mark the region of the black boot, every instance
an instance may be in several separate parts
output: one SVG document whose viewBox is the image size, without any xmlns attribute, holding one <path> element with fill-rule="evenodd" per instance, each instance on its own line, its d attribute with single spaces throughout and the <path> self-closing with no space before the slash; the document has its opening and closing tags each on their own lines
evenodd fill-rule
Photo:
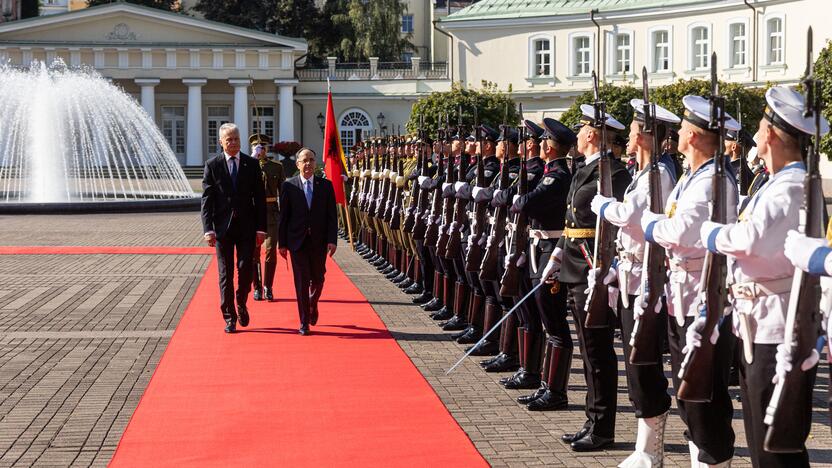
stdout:
<svg viewBox="0 0 832 468">
<path fill-rule="evenodd" d="M 456 333 L 451 334 L 451 339 L 457 341 L 462 337 L 470 333 L 471 331 L 471 326 L 468 326 L 468 327 Z"/>
<path fill-rule="evenodd" d="M 483 305 L 485 298 L 483 295 L 477 293 L 477 291 L 473 291 L 468 309 L 468 321 L 470 325 L 465 335 L 460 336 L 456 341 L 460 344 L 473 344 L 478 342 L 482 335 L 484 310 Z"/>
<path fill-rule="evenodd" d="M 551 347 L 547 351 L 551 354 L 548 358 L 548 369 L 545 377 L 546 381 L 544 384 L 547 388 L 546 392 L 539 398 L 531 402 L 527 405 L 527 409 L 531 411 L 543 411 L 564 409 L 568 406 L 567 391 L 568 378 L 571 370 L 572 350 L 569 348 L 564 348 L 560 347 L 555 344 L 551 344 Z"/>
<path fill-rule="evenodd" d="M 437 311 L 443 307 L 442 300 L 438 297 L 434 297 L 426 303 L 422 304 L 421 306 L 425 311 L 429 312 L 433 312 Z"/>
<path fill-rule="evenodd" d="M 524 370 L 504 384 L 507 389 L 535 389 L 541 386 L 541 376 L 540 371 L 541 367 L 542 349 L 545 335 L 542 333 L 523 331 L 522 334 L 523 339 L 521 368 Z"/>
<path fill-rule="evenodd" d="M 442 325 L 443 330 L 448 331 L 457 331 L 466 329 L 468 325 L 466 317 L 468 313 L 467 304 L 469 303 L 468 298 L 468 288 L 466 283 L 462 282 L 456 282 L 454 292 L 454 306 L 455 314 L 449 321 Z"/>
<path fill-rule="evenodd" d="M 411 278 L 405 277 L 402 281 L 398 282 L 394 282 L 403 292 L 415 284 Z"/>
<path fill-rule="evenodd" d="M 518 326 L 513 333 L 517 340 L 518 356 L 519 367 L 515 373 L 508 377 L 504 377 L 499 380 L 499 383 L 504 386 L 511 380 L 515 379 L 525 372 L 524 364 L 526 360 L 525 353 L 525 328 Z"/>
<path fill-rule="evenodd" d="M 545 346 L 544 361 L 542 369 L 542 381 L 541 385 L 534 393 L 516 398 L 517 402 L 524 405 L 528 404 L 544 395 L 548 389 L 548 384 L 549 367 L 551 352 L 552 342 L 547 339 Z"/>
<path fill-rule="evenodd" d="M 432 300 L 433 298 L 431 294 L 427 291 L 424 291 L 419 295 L 411 299 L 414 304 L 425 304 Z"/>
<path fill-rule="evenodd" d="M 431 318 L 438 321 L 448 320 L 454 316 L 453 309 L 454 305 L 453 301 L 454 293 L 454 280 L 449 276 L 443 276 L 443 300 L 444 306 L 433 314 L 431 314 Z"/>
<path fill-rule="evenodd" d="M 513 371 L 519 368 L 519 355 L 518 342 L 516 341 L 518 320 L 516 314 L 512 313 L 510 317 L 504 321 L 501 328 L 500 341 L 500 355 L 492 362 L 484 366 L 485 372 L 504 372 Z"/>
<path fill-rule="evenodd" d="M 422 284 L 414 283 L 404 289 L 405 294 L 420 294 L 428 296 L 428 301 L 432 297 L 429 292 L 428 292 L 423 288 Z M 421 302 L 417 302 L 414 300 L 415 303 L 423 303 Z"/>
<path fill-rule="evenodd" d="M 444 291 L 443 289 L 444 285 L 444 280 L 443 282 L 444 275 L 437 271 L 434 274 L 434 284 L 433 299 L 421 307 L 426 311 L 431 312 L 439 310 L 443 306 L 442 299 Z"/>
</svg>

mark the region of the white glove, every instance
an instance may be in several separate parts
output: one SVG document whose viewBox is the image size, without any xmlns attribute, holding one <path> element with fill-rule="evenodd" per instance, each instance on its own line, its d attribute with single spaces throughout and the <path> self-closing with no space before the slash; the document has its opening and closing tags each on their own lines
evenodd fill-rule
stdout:
<svg viewBox="0 0 832 468">
<path fill-rule="evenodd" d="M 648 305 L 644 296 L 645 295 L 639 295 L 636 299 L 633 305 L 634 314 L 637 320 L 644 314 Z M 661 312 L 662 304 L 661 300 L 656 302 L 654 313 L 658 314 Z"/>
<path fill-rule="evenodd" d="M 615 309 L 617 305 L 618 299 L 619 288 L 613 284 L 617 278 L 617 272 L 615 266 L 611 266 L 606 275 L 602 280 L 603 284 L 608 286 L 608 299 L 610 308 Z M 588 287 L 585 291 L 586 294 L 590 294 L 595 287 L 598 275 L 600 274 L 600 268 L 594 268 L 589 270 L 587 278 Z"/>
<path fill-rule="evenodd" d="M 792 370 L 792 362 L 791 347 L 784 343 L 777 346 L 775 374 L 772 379 L 772 383 L 776 384 L 781 380 L 785 379 L 787 373 Z M 811 353 L 802 363 L 800 367 L 803 372 L 807 371 L 819 363 L 820 356 L 816 349 L 812 349 Z"/>
<path fill-rule="evenodd" d="M 454 185 L 454 189 L 455 191 L 459 191 L 459 190 L 468 183 L 464 182 L 463 182 L 459 181 L 461 182 L 456 182 Z"/>
<path fill-rule="evenodd" d="M 665 219 L 666 215 L 662 214 L 654 213 L 648 210 L 642 214 L 641 224 L 642 230 L 646 232 L 648 226 L 654 221 Z"/>
<path fill-rule="evenodd" d="M 792 263 L 795 267 L 805 271 L 809 271 L 809 261 L 817 249 L 828 246 L 826 239 L 820 238 L 811 238 L 794 230 L 790 230 L 787 234 L 784 246 L 784 254 Z"/>
<path fill-rule="evenodd" d="M 476 238 L 474 234 L 470 234 L 467 238 L 467 243 L 469 252 L 475 243 L 475 240 Z"/>
<path fill-rule="evenodd" d="M 526 253 L 524 252 L 522 252 L 517 261 L 517 265 L 519 268 L 523 268 L 525 266 L 526 262 Z"/>
<path fill-rule="evenodd" d="M 600 194 L 596 194 L 593 198 L 590 205 L 591 211 L 597 215 L 600 215 L 601 208 L 608 203 L 616 202 L 616 199 L 611 197 L 606 197 Z"/>
<path fill-rule="evenodd" d="M 447 182 L 442 184 L 442 191 L 445 192 L 448 188 L 452 186 L 452 184 Z"/>
<path fill-rule="evenodd" d="M 701 347 L 702 337 L 701 333 L 704 331 L 706 321 L 706 317 L 700 315 L 695 319 L 687 329 L 686 334 L 686 345 L 682 352 L 686 354 L 694 348 L 698 348 Z M 712 345 L 715 345 L 719 337 L 719 327 L 715 326 L 709 339 Z M 702 307 L 705 307 L 703 303 Z"/>
<path fill-rule="evenodd" d="M 501 189 L 495 189 L 492 194 L 492 199 L 497 198 L 498 196 L 502 191 Z"/>
<path fill-rule="evenodd" d="M 416 178 L 420 187 L 429 179 L 427 176 L 420 176 Z"/>
<path fill-rule="evenodd" d="M 712 234 L 714 230 L 724 227 L 724 225 L 722 224 L 709 221 L 704 221 L 700 227 L 700 239 L 704 247 L 708 249 L 708 244 L 710 235 Z"/>
<path fill-rule="evenodd" d="M 541 274 L 541 281 L 545 282 L 551 277 L 559 272 L 561 267 L 562 249 L 556 248 L 550 258 Z"/>
<path fill-rule="evenodd" d="M 475 186 L 472 190 L 472 198 L 476 199 L 477 198 L 477 194 L 483 190 L 484 189 L 483 187 Z"/>
<path fill-rule="evenodd" d="M 515 194 L 512 199 L 512 201 L 511 205 L 513 205 L 520 199 L 521 195 L 517 194 Z"/>
</svg>

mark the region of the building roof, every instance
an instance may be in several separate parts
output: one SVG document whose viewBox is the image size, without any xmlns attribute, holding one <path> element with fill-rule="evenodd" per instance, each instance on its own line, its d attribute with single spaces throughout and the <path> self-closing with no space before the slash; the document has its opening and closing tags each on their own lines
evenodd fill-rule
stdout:
<svg viewBox="0 0 832 468">
<path fill-rule="evenodd" d="M 679 6 L 712 2 L 716 0 L 482 0 L 442 19 L 442 22 L 450 22 L 474 20 L 505 19 L 586 15 L 593 9 L 599 9 L 602 13 L 606 12 Z"/>
</svg>

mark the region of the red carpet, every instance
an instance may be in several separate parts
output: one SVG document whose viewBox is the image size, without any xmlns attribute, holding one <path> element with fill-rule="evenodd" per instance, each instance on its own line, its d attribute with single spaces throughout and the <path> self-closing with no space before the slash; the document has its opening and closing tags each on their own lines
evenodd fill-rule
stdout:
<svg viewBox="0 0 832 468">
<path fill-rule="evenodd" d="M 202 255 L 215 253 L 215 249 L 208 247 L 188 247 L 138 246 L 0 246 L 0 255 L 82 255 L 105 254 L 135 254 L 158 255 L 184 255 L 193 254 Z"/>
<path fill-rule="evenodd" d="M 219 308 L 216 261 L 212 262 L 188 307 L 114 455 L 112 466 L 361 466 L 484 466 L 488 465 L 399 346 L 363 296 L 330 259 L 318 323 L 310 337 L 297 335 L 298 319 L 292 283 L 284 262 L 279 265 L 277 282 L 278 303 L 250 302 L 251 325 L 234 335 L 225 335 Z"/>
</svg>

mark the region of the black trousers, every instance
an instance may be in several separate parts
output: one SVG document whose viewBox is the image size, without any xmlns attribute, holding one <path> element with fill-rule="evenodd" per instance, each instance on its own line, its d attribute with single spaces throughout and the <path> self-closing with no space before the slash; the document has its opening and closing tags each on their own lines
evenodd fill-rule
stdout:
<svg viewBox="0 0 832 468">
<path fill-rule="evenodd" d="M 766 452 L 763 447 L 767 427 L 764 423 L 765 412 L 774 389 L 774 384 L 770 382 L 775 373 L 776 361 L 776 344 L 753 344 L 753 363 L 748 363 L 743 355 L 741 359 L 740 378 L 744 426 L 753 467 L 809 467 L 808 451 L 804 448 L 800 453 L 781 454 Z M 810 371 L 810 378 L 811 384 L 806 395 L 790 395 L 789 398 L 801 398 L 811 401 L 817 366 Z M 811 425 L 794 429 L 801 431 L 804 439 L 809 435 Z M 803 419 L 811 422 L 811 414 L 807 414 Z M 737 346 L 742 347 L 739 340 Z"/>
<path fill-rule="evenodd" d="M 649 418 L 658 416 L 668 411 L 671 404 L 671 399 L 668 393 L 668 380 L 664 373 L 661 357 L 658 363 L 653 365 L 630 365 L 629 358 L 632 348 L 630 341 L 635 324 L 633 305 L 638 296 L 630 295 L 629 308 L 624 308 L 620 298 L 618 303 L 619 311 L 619 319 L 624 352 L 624 359 L 629 398 L 634 407 L 636 418 Z M 666 332 L 667 318 L 666 306 L 664 304 L 658 319 L 659 325 L 655 339 L 660 341 Z"/>
<path fill-rule="evenodd" d="M 419 259 L 422 279 L 422 285 L 425 291 L 433 292 L 433 285 L 434 265 L 428 249 L 422 240 L 414 241 L 416 246 L 416 253 Z"/>
<path fill-rule="evenodd" d="M 716 361 L 713 371 L 713 390 L 711 402 L 704 403 L 688 402 L 677 400 L 680 416 L 687 426 L 685 437 L 699 448 L 699 462 L 714 464 L 724 462 L 733 456 L 734 450 L 735 434 L 731 426 L 733 415 L 733 408 L 728 389 L 730 367 L 736 341 L 731 329 L 731 318 L 727 317 L 720 326 L 720 335 L 715 348 Z M 678 376 L 681 364 L 685 356 L 682 352 L 686 339 L 686 329 L 693 321 L 695 317 L 687 317 L 684 326 L 679 327 L 674 317 L 669 317 L 668 336 L 671 358 L 672 377 L 674 388 L 678 389 L 681 381 Z"/>
<path fill-rule="evenodd" d="M 587 420 L 584 426 L 589 428 L 591 433 L 601 437 L 614 438 L 615 420 L 617 408 L 617 359 L 613 345 L 614 335 L 614 326 L 588 329 L 584 327 L 586 316 L 585 308 L 587 282 L 565 283 L 560 287 L 567 287 L 572 300 L 572 312 L 576 327 L 584 368 L 584 376 L 587 383 L 587 391 L 585 409 Z"/>
<path fill-rule="evenodd" d="M 552 293 L 552 285 L 544 284 L 534 294 L 534 302 L 539 316 L 537 321 L 531 320 L 532 324 L 541 323 L 555 345 L 562 348 L 572 350 L 573 344 L 570 330 L 567 319 L 568 310 L 567 305 L 567 287 L 560 287 L 556 293 Z M 539 278 L 530 278 L 526 276 L 521 283 L 521 293 L 525 295 L 531 287 L 535 287 L 540 282 Z M 530 329 L 532 333 L 540 330 Z"/>
<path fill-rule="evenodd" d="M 300 322 L 301 326 L 309 326 L 311 297 L 313 293 L 320 297 L 324 282 L 326 256 L 327 254 L 326 245 L 311 245 L 307 239 L 298 250 L 290 252 Z"/>
<path fill-rule="evenodd" d="M 221 310 L 223 317 L 226 321 L 232 320 L 236 321 L 237 317 L 235 302 L 234 273 L 235 269 L 235 250 L 236 252 L 237 287 L 236 294 L 236 305 L 245 307 L 248 295 L 252 287 L 253 255 L 256 242 L 256 235 L 254 231 L 245 231 L 232 220 L 231 225 L 222 238 L 216 240 L 215 248 L 218 262 L 218 271 L 221 300 Z"/>
</svg>

